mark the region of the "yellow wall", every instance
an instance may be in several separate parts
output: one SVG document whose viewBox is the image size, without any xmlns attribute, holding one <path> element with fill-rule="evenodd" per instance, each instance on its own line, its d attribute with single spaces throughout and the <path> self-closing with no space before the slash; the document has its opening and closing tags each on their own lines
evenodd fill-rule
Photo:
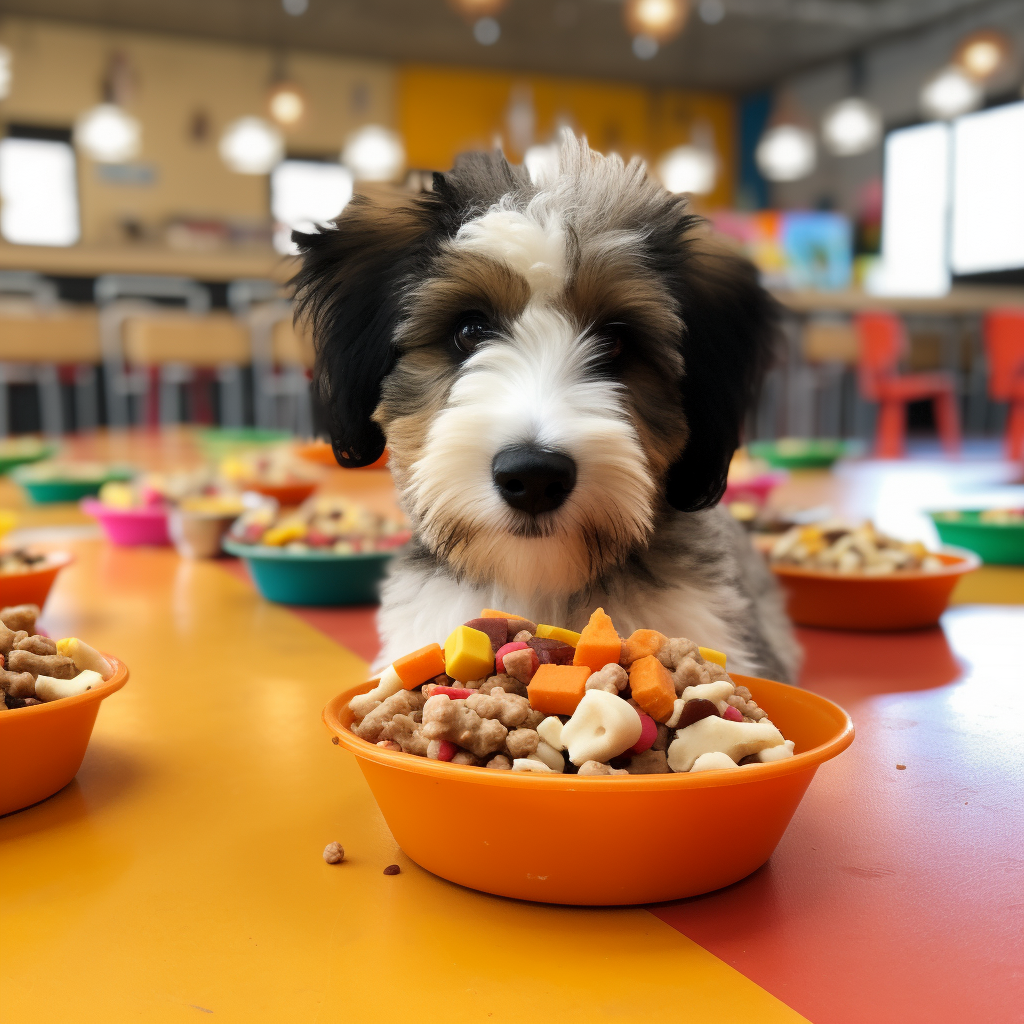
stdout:
<svg viewBox="0 0 1024 1024">
<path fill-rule="evenodd" d="M 2 120 L 70 127 L 78 114 L 101 100 L 100 85 L 111 52 L 126 53 L 139 83 L 127 108 L 143 123 L 141 162 L 152 165 L 157 175 L 152 186 L 113 184 L 101 180 L 94 165 L 80 155 L 79 171 L 83 243 L 121 242 L 120 220 L 133 216 L 158 235 L 167 219 L 180 216 L 225 218 L 239 221 L 266 222 L 269 215 L 266 177 L 234 174 L 223 165 L 216 150 L 219 137 L 227 123 L 246 114 L 264 115 L 274 59 L 270 50 L 8 17 L 0 25 L 0 40 L 13 51 L 13 89 L 0 108 Z M 394 73 L 391 64 L 300 53 L 288 56 L 288 72 L 304 87 L 310 103 L 306 121 L 286 133 L 288 149 L 300 153 L 334 154 L 340 152 L 344 136 L 363 123 L 394 124 Z M 210 130 L 204 142 L 190 138 L 190 126 L 197 111 L 207 112 Z M 366 98 L 363 108 L 354 110 L 353 93 Z"/>
<path fill-rule="evenodd" d="M 702 201 L 708 207 L 729 205 L 732 201 L 735 160 L 734 102 L 727 96 L 678 90 L 656 90 L 634 85 L 543 76 L 410 65 L 399 70 L 398 123 L 406 144 L 410 166 L 431 169 L 449 169 L 456 154 L 471 149 L 490 148 L 499 142 L 512 160 L 522 156 L 511 143 L 507 115 L 514 96 L 524 91 L 530 95 L 536 112 L 535 142 L 549 142 L 559 125 L 566 124 L 587 136 L 592 146 L 602 151 L 616 151 L 627 157 L 637 154 L 652 162 L 669 149 L 690 140 L 691 125 L 702 121 L 711 129 L 721 162 L 716 191 Z"/>
</svg>

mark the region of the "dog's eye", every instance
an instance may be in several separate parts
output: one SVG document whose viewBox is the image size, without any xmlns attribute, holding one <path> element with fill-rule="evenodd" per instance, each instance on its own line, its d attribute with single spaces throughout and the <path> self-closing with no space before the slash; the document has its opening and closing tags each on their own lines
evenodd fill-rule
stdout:
<svg viewBox="0 0 1024 1024">
<path fill-rule="evenodd" d="M 453 333 L 453 341 L 457 349 L 464 354 L 471 354 L 484 341 L 494 336 L 494 331 L 488 319 L 483 313 L 472 312 L 463 316 L 457 324 Z"/>
</svg>

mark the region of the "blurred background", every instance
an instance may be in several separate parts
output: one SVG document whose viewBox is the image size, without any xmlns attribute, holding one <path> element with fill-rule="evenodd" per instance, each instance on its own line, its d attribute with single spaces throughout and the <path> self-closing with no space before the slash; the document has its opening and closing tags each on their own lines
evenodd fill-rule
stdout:
<svg viewBox="0 0 1024 1024">
<path fill-rule="evenodd" d="M 196 423 L 317 433 L 308 385 L 311 349 L 281 286 L 294 270 L 289 231 L 333 218 L 365 181 L 419 190 L 466 149 L 497 147 L 534 170 L 552 159 L 552 143 L 563 126 L 586 135 L 595 149 L 643 158 L 668 189 L 686 193 L 722 234 L 750 254 L 787 311 L 786 347 L 747 429 L 748 440 L 787 438 L 858 439 L 881 455 L 899 455 L 915 445 L 988 446 L 1019 460 L 1024 444 L 1024 9 L 1019 0 L 276 0 L 182 0 L 167 6 L 132 0 L 6 0 L 0 33 L 0 433 L 64 434 L 114 426 Z"/>
</svg>

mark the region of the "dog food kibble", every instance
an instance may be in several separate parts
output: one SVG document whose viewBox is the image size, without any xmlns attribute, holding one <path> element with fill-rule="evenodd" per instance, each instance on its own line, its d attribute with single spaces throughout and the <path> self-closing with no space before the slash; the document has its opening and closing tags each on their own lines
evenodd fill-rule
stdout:
<svg viewBox="0 0 1024 1024">
<path fill-rule="evenodd" d="M 99 685 L 114 674 L 113 666 L 97 651 L 77 638 L 64 638 L 56 641 L 40 634 L 32 634 L 39 609 L 33 604 L 0 610 L 0 711 L 15 710 L 82 694 Z"/>
<path fill-rule="evenodd" d="M 323 859 L 329 864 L 336 864 L 342 862 L 345 857 L 345 851 L 339 842 L 331 842 L 325 848 L 323 852 Z"/>
<path fill-rule="evenodd" d="M 350 699 L 351 731 L 363 740 L 395 752 L 468 767 L 542 775 L 619 776 L 736 769 L 794 756 L 794 742 L 786 740 L 744 686 L 736 686 L 725 670 L 726 655 L 683 638 L 669 638 L 654 630 L 638 630 L 623 640 L 602 608 L 595 611 L 581 634 L 487 608 L 479 616 L 453 630 L 442 648 L 435 643 L 388 665 L 371 691 Z M 40 647 L 12 652 L 43 660 L 60 656 L 60 650 Z M 43 688 L 61 684 L 58 672 L 54 676 Z M 0 654 L 7 650 L 0 632 Z M 395 864 L 386 873 L 399 873 Z"/>
<path fill-rule="evenodd" d="M 388 865 L 384 870 L 382 874 L 391 876 L 400 874 L 400 866 L 396 864 Z"/>
<path fill-rule="evenodd" d="M 490 638 L 486 633 L 466 625 L 460 625 L 450 634 L 445 643 L 444 650 L 445 671 L 453 678 L 461 682 L 476 680 L 486 677 L 494 667 L 495 657 Z"/>
<path fill-rule="evenodd" d="M 617 662 L 621 656 L 621 641 L 610 618 L 601 607 L 593 612 L 587 625 L 583 630 L 577 643 L 573 663 L 577 666 L 585 666 L 596 672 L 605 665 Z"/>
<path fill-rule="evenodd" d="M 587 679 L 591 673 L 589 668 L 584 666 L 546 664 L 539 667 L 528 685 L 528 697 L 531 706 L 548 714 L 572 715 L 584 697 Z"/>
<path fill-rule="evenodd" d="M 404 689 L 413 689 L 445 673 L 445 656 L 439 644 L 435 643 L 396 660 L 392 666 L 402 683 Z"/>
</svg>

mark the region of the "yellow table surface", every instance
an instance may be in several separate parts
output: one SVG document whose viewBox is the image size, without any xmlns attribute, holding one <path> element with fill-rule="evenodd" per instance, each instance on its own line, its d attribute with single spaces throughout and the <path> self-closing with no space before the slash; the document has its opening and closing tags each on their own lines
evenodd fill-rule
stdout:
<svg viewBox="0 0 1024 1024">
<path fill-rule="evenodd" d="M 127 686 L 104 702 L 84 766 L 71 786 L 36 807 L 0 819 L 0 981 L 4 1022 L 179 1022 L 205 1019 L 242 1022 L 351 1021 L 635 1022 L 641 1019 L 747 1024 L 801 1021 L 802 1017 L 688 938 L 642 909 L 576 909 L 533 905 L 478 894 L 435 878 L 404 858 L 388 831 L 352 758 L 331 744 L 319 712 L 330 697 L 365 674 L 366 664 L 211 562 L 189 563 L 168 550 L 119 550 L 92 540 L 73 543 L 78 561 L 63 573 L 46 609 L 45 624 L 53 635 L 78 635 L 124 659 L 133 673 Z M 333 839 L 346 846 L 346 863 L 327 866 L 321 851 Z M 381 873 L 392 862 L 403 869 L 396 877 Z"/>
</svg>

